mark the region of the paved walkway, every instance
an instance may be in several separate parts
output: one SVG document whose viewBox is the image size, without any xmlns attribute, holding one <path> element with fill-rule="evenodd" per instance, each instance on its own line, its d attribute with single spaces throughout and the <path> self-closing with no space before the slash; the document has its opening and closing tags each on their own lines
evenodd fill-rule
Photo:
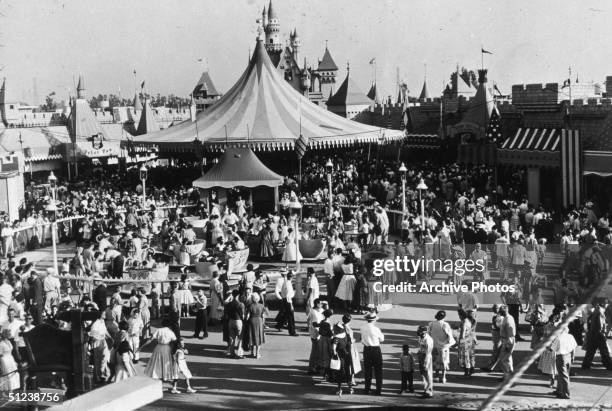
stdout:
<svg viewBox="0 0 612 411">
<path fill-rule="evenodd" d="M 396 395 L 400 386 L 398 359 L 402 344 L 409 343 L 413 352 L 416 345 L 416 328 L 431 321 L 437 309 L 447 309 L 449 322 L 457 325 L 456 300 L 453 295 L 427 295 L 411 294 L 394 297 L 395 307 L 380 314 L 379 324 L 386 336 L 382 349 L 384 358 L 384 382 L 383 395 L 379 397 L 366 396 L 361 393 L 363 376 L 358 376 L 358 386 L 355 394 L 337 397 L 335 386 L 306 374 L 310 343 L 307 333 L 302 330 L 299 337 L 292 337 L 273 329 L 268 332 L 262 353 L 264 357 L 258 360 L 248 358 L 241 360 L 227 359 L 224 354 L 225 348 L 219 327 L 211 330 L 209 338 L 205 340 L 190 339 L 193 328 L 193 319 L 183 320 L 182 335 L 190 352 L 188 362 L 194 377 L 192 384 L 199 392 L 195 394 L 171 394 L 166 392 L 163 399 L 147 406 L 145 410 L 186 409 L 226 409 L 247 410 L 330 409 L 370 407 L 441 407 L 467 409 L 476 409 L 498 384 L 499 373 L 487 374 L 479 373 L 467 379 L 459 369 L 456 350 L 451 353 L 451 371 L 446 385 L 435 384 L 435 397 L 429 400 L 421 400 L 417 394 Z M 548 378 L 540 374 L 534 365 L 497 405 L 497 409 L 538 409 L 549 410 L 576 407 L 583 409 L 612 409 L 612 373 L 596 363 L 595 367 L 588 371 L 577 370 L 579 375 L 572 378 L 572 400 L 558 400 L 549 395 Z M 488 326 L 489 315 L 486 311 L 498 296 L 494 295 L 486 297 L 487 303 L 481 310 L 478 331 L 477 363 L 479 367 L 486 364 L 492 348 Z M 31 261 L 39 261 L 37 266 L 43 268 L 51 266 L 51 254 L 49 248 L 23 254 Z M 544 272 L 549 278 L 549 286 L 556 275 L 560 259 L 553 254 L 545 260 Z M 514 357 L 516 364 L 530 352 L 529 342 L 519 342 Z M 73 256 L 74 249 L 72 245 L 59 245 L 58 258 Z M 296 312 L 297 327 L 305 327 L 305 314 Z M 355 318 L 351 326 L 357 331 L 364 322 L 361 318 Z M 138 369 L 142 371 L 150 354 L 143 353 Z M 578 348 L 575 365 L 581 363 L 584 352 Z M 423 388 L 417 373 L 415 381 L 417 393 Z M 337 313 L 333 318 L 338 322 L 341 313 Z M 522 335 L 530 335 L 525 328 Z"/>
</svg>

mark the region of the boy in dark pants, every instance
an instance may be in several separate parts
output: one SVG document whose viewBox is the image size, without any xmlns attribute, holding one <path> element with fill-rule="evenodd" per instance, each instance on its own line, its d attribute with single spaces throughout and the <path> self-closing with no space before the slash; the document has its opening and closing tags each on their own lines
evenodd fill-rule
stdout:
<svg viewBox="0 0 612 411">
<path fill-rule="evenodd" d="M 400 395 L 407 390 L 407 388 L 410 393 L 414 393 L 413 383 L 413 377 L 415 365 L 414 359 L 412 355 L 409 351 L 409 346 L 406 344 L 401 347 L 403 351 L 400 360 L 401 382 L 401 387 L 399 393 Z"/>
</svg>

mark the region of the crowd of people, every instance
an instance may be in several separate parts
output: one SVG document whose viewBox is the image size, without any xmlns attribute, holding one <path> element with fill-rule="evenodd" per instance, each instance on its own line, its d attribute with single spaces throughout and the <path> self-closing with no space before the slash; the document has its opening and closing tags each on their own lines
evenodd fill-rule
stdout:
<svg viewBox="0 0 612 411">
<path fill-rule="evenodd" d="M 304 285 L 308 334 L 312 343 L 308 371 L 335 383 L 340 396 L 345 385 L 352 394 L 361 365 L 356 343 L 362 342 L 365 392 L 381 394 L 383 333 L 374 325 L 381 296 L 372 289 L 372 269 L 363 260 L 363 253 L 375 249 L 390 257 L 484 259 L 486 269 L 473 279 L 487 282 L 495 279 L 517 287 L 501 296 L 503 305 L 494 306 L 492 323 L 493 354 L 484 371 L 501 367 L 506 379 L 513 371 L 512 354 L 516 341 L 521 341 L 520 313 L 530 325 L 532 347 L 552 333 L 582 296 L 581 289 L 601 279 L 594 247 L 611 242 L 609 217 L 590 202 L 562 213 L 552 208 L 529 204 L 521 189 L 525 178 L 519 171 L 498 185 L 490 168 L 426 163 L 410 165 L 405 175 L 407 212 L 402 213 L 402 176 L 395 161 L 366 161 L 362 153 L 334 157 L 332 193 L 328 192 L 327 171 L 321 158 L 313 157 L 304 169 L 300 185 L 288 177 L 281 188 L 280 209 L 267 214 L 256 213 L 236 192 L 229 206 L 201 201 L 198 191 L 181 184 L 181 176 L 164 189 L 153 181 L 144 197 L 134 171 L 87 178 L 71 184 L 60 183 L 54 193 L 33 184 L 27 188 L 26 210 L 22 221 L 2 222 L 2 253 L 5 257 L 0 288 L 0 349 L 11 349 L 13 361 L 2 355 L 3 385 L 15 389 L 25 386 L 19 378 L 25 342 L 21 334 L 44 322 L 69 330 L 57 313 L 76 307 L 100 313 L 98 319 L 87 325 L 93 374 L 97 382 L 120 381 L 133 375 L 143 347 L 156 343 L 144 374 L 172 382 L 172 393 L 178 392 L 178 379 L 185 379 L 187 392 L 193 392 L 180 320 L 187 315 L 195 316 L 194 338 L 207 338 L 210 326 L 220 325 L 228 357 L 242 360 L 249 351 L 252 358 L 261 358 L 272 307 L 277 308 L 276 329 L 287 327 L 289 335 L 296 336 L 294 272 L 282 268 L 272 297 L 265 295 L 270 280 L 265 272 L 248 265 L 238 281 L 232 282 L 226 253 L 250 248 L 252 259 L 290 264 L 301 258 L 298 239 L 319 239 L 323 242 L 321 276 L 309 267 Z M 467 379 L 477 372 L 475 357 L 478 302 L 473 295 L 458 295 L 460 324 L 453 327 L 445 321 L 446 312 L 437 312 L 434 322 L 417 328 L 416 361 L 409 347 L 403 347 L 400 360 L 402 392 L 414 390 L 413 374 L 418 369 L 424 382 L 424 399 L 433 396 L 434 373 L 438 383 L 445 384 L 450 366 L 450 349 L 457 348 L 459 368 Z M 557 396 L 569 397 L 570 337 L 587 351 L 582 367 L 589 368 L 596 350 L 600 350 L 604 366 L 612 367 L 605 342 L 612 326 L 612 310 L 609 301 L 598 301 L 557 338 L 537 363 L 543 373 L 557 379 Z M 50 221 L 79 216 L 58 224 L 58 241 L 76 241 L 75 256 L 62 262 L 59 271 L 38 269 L 24 258 L 15 262 L 15 249 L 34 249 L 50 242 Z M 166 289 L 155 283 L 132 290 L 128 299 L 121 296 L 121 286 L 111 286 L 131 269 L 158 270 L 170 265 L 183 267 L 182 277 Z M 554 288 L 554 311 L 546 313 L 542 293 L 548 282 L 541 270 L 550 243 L 558 242 L 564 261 Z M 209 296 L 202 291 L 193 292 L 190 281 L 195 263 L 210 263 L 211 276 Z M 332 194 L 333 209 L 320 212 L 314 207 L 299 220 L 291 206 L 299 201 L 305 206 L 324 206 Z M 366 324 L 357 335 L 351 328 L 352 315 L 365 314 Z M 385 273 L 388 284 L 411 280 L 400 272 Z M 415 279 L 430 280 L 441 273 L 426 268 L 418 272 Z M 152 330 L 151 321 L 163 316 L 162 328 Z M 421 193 L 414 188 L 422 180 L 429 188 Z M 83 280 L 64 281 L 67 273 Z M 451 276 L 443 281 L 461 282 L 461 278 Z M 163 307 L 163 296 L 169 297 L 169 306 Z M 194 254 L 193 245 L 205 244 Z M 334 310 L 343 316 L 335 322 Z"/>
</svg>

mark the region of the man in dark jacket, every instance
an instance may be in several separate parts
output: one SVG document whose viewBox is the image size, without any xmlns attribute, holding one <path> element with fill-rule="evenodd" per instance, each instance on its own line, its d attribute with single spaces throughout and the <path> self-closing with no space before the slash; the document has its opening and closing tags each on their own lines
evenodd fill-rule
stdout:
<svg viewBox="0 0 612 411">
<path fill-rule="evenodd" d="M 31 303 L 30 305 L 31 309 L 31 313 L 33 317 L 33 321 L 34 325 L 40 325 L 43 321 L 44 299 L 44 291 L 43 282 L 37 272 L 33 270 L 31 273 L 32 277 L 32 280 L 30 288 Z"/>
</svg>

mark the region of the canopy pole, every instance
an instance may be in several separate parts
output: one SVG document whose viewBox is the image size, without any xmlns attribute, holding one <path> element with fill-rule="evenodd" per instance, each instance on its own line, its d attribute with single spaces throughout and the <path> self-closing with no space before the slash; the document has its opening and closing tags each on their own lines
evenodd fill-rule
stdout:
<svg viewBox="0 0 612 411">
<path fill-rule="evenodd" d="M 279 210 L 279 191 L 278 186 L 275 186 L 274 189 L 274 208 L 275 212 L 278 212 Z"/>
<path fill-rule="evenodd" d="M 253 214 L 253 190 L 251 187 L 249 190 L 249 199 L 250 209 L 250 213 Z"/>
</svg>

